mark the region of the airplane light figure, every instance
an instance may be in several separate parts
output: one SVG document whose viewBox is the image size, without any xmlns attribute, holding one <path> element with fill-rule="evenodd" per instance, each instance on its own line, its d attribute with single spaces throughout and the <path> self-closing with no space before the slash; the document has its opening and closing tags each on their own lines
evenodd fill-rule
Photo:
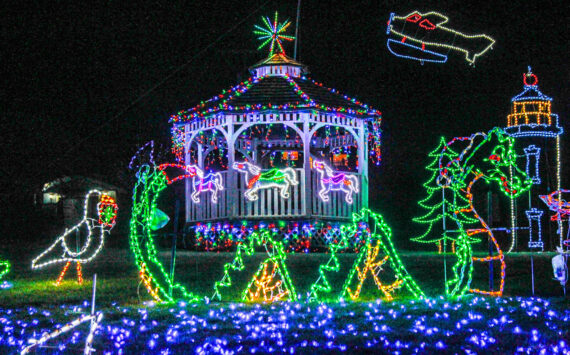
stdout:
<svg viewBox="0 0 570 355">
<path fill-rule="evenodd" d="M 464 54 L 466 61 L 473 66 L 477 58 L 490 50 L 495 42 L 492 38 L 484 34 L 468 35 L 444 26 L 449 21 L 448 17 L 433 11 L 425 13 L 415 11 L 405 16 L 398 16 L 391 12 L 388 22 L 386 35 L 392 35 L 387 41 L 387 46 L 390 52 L 396 56 L 422 62 L 446 63 L 448 51 L 455 51 Z"/>
</svg>

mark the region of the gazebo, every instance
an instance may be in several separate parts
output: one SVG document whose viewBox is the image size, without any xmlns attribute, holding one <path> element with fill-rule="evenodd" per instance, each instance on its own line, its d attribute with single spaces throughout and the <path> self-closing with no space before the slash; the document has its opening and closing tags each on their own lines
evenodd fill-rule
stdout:
<svg viewBox="0 0 570 355">
<path fill-rule="evenodd" d="M 306 77 L 308 70 L 306 66 L 287 56 L 283 50 L 272 52 L 269 56 L 251 67 L 251 77 L 235 86 L 190 109 L 179 112 L 171 117 L 173 150 L 179 162 L 194 169 L 195 176 L 185 182 L 185 217 L 187 226 L 195 229 L 198 233 L 223 232 L 232 235 L 243 234 L 246 229 L 266 226 L 278 229 L 288 235 L 295 231 L 296 235 L 313 235 L 315 230 L 324 227 L 329 228 L 350 220 L 353 213 L 368 205 L 368 156 L 380 163 L 380 133 L 381 113 L 356 99 L 351 98 Z"/>
</svg>

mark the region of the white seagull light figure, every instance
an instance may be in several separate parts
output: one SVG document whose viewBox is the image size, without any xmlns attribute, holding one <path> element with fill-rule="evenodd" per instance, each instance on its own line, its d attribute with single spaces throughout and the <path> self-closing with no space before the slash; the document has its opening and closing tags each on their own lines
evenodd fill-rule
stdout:
<svg viewBox="0 0 570 355">
<path fill-rule="evenodd" d="M 77 263 L 78 284 L 82 284 L 81 263 L 88 262 L 95 258 L 102 249 L 104 242 L 105 235 L 115 226 L 118 207 L 116 202 L 112 197 L 97 190 L 90 190 L 85 197 L 84 212 L 83 219 L 76 225 L 70 229 L 68 229 L 47 249 L 32 261 L 32 269 L 39 269 L 55 263 L 66 263 L 55 284 L 59 286 L 68 268 L 73 261 Z M 79 250 L 75 252 L 69 247 L 68 243 L 75 232 L 83 228 L 87 229 L 87 237 L 85 243 Z M 97 204 L 97 218 L 90 217 L 90 205 L 89 200 L 94 196 L 99 196 L 99 201 Z M 56 254 L 51 253 L 53 250 Z"/>
</svg>

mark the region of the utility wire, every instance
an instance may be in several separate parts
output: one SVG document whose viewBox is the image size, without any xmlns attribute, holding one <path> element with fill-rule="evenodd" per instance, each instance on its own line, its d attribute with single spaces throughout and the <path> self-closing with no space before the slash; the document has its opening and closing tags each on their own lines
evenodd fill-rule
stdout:
<svg viewBox="0 0 570 355">
<path fill-rule="evenodd" d="M 106 126 L 119 118 L 145 98 L 181 71 L 197 58 L 216 44 L 256 13 L 267 4 L 271 0 L 267 0 L 261 5 L 224 33 L 188 60 L 188 61 L 177 68 L 156 84 L 150 88 L 111 118 L 94 130 L 88 135 L 70 148 L 66 152 L 60 156 L 59 160 L 66 157 L 74 150 L 103 130 Z M 57 161 L 51 164 L 53 166 L 54 164 L 59 165 Z"/>
</svg>

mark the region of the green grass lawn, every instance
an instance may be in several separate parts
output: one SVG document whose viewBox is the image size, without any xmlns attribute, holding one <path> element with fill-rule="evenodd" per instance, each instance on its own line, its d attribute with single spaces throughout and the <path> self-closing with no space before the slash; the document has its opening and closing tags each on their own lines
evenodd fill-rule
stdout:
<svg viewBox="0 0 570 355">
<path fill-rule="evenodd" d="M 61 286 L 55 287 L 55 281 L 63 265 L 59 264 L 40 270 L 31 270 L 30 261 L 25 258 L 11 260 L 13 265 L 11 273 L 6 278 L 15 285 L 12 289 L 0 291 L 0 305 L 10 307 L 33 305 L 37 306 L 79 302 L 90 299 L 92 285 L 91 280 L 94 273 L 98 274 L 97 303 L 103 307 L 115 302 L 122 305 L 136 305 L 151 299 L 143 285 L 139 286 L 138 271 L 134 263 L 134 259 L 129 249 L 106 249 L 94 262 L 83 265 L 84 285 L 77 285 L 75 267 L 70 267 Z M 181 282 L 194 292 L 203 297 L 212 297 L 214 282 L 222 277 L 224 264 L 233 260 L 234 253 L 217 253 L 178 251 L 176 263 L 176 280 Z M 405 252 L 400 255 L 403 262 L 427 295 L 434 297 L 443 294 L 444 272 L 444 255 L 424 252 Z M 287 263 L 292 280 L 299 294 L 304 296 L 318 276 L 318 266 L 328 260 L 329 254 L 319 253 L 305 254 L 287 254 Z M 513 253 L 506 256 L 507 267 L 505 289 L 505 296 L 531 296 L 530 253 Z M 559 283 L 553 279 L 551 260 L 555 253 L 534 253 L 535 281 L 535 295 L 543 297 L 557 297 L 562 299 L 563 291 Z M 234 277 L 236 287 L 230 290 L 237 301 L 261 261 L 267 256 L 263 253 L 258 253 L 246 262 L 247 270 Z M 354 261 L 355 254 L 339 254 L 342 271 L 329 277 L 334 289 L 341 287 L 348 269 Z M 476 265 L 472 286 L 488 289 L 488 269 L 480 265 Z M 366 284 L 362 295 L 363 301 L 378 298 L 374 284 Z M 169 265 L 170 253 L 167 249 L 160 253 L 165 265 Z M 453 254 L 446 255 L 448 271 L 454 259 Z M 499 276 L 498 265 L 495 266 L 494 276 L 497 284 Z M 389 270 L 381 276 L 388 280 L 391 276 Z"/>
<path fill-rule="evenodd" d="M 13 270 L 8 276 L 14 288 L 0 291 L 0 353 L 15 353 L 31 339 L 51 331 L 89 311 L 93 274 L 98 273 L 97 310 L 104 313 L 103 323 L 95 335 L 94 346 L 100 353 L 208 353 L 230 351 L 240 351 L 264 353 L 273 351 L 309 354 L 320 352 L 342 352 L 367 354 L 371 352 L 401 353 L 468 352 L 512 353 L 516 350 L 529 353 L 565 351 L 569 350 L 565 340 L 570 337 L 567 326 L 570 321 L 569 300 L 562 296 L 562 287 L 553 279 L 550 261 L 554 253 L 533 254 L 536 276 L 536 298 L 520 297 L 531 295 L 530 253 L 507 254 L 507 277 L 504 298 L 466 296 L 460 300 L 446 300 L 438 296 L 443 292 L 443 254 L 414 252 L 402 253 L 401 258 L 409 271 L 432 300 L 399 299 L 393 302 L 382 302 L 372 284 L 365 284 L 361 302 L 344 302 L 332 304 L 321 304 L 302 302 L 267 305 L 203 301 L 191 304 L 180 303 L 154 306 L 142 302 L 151 300 L 144 287 L 139 287 L 138 271 L 130 251 L 126 249 L 105 249 L 95 262 L 83 265 L 84 285 L 77 285 L 74 267 L 70 267 L 63 285 L 55 287 L 54 283 L 63 265 L 32 271 L 30 265 L 31 255 L 12 260 Z M 179 251 L 176 263 L 176 278 L 198 295 L 212 297 L 213 283 L 221 277 L 224 264 L 233 260 L 233 253 L 214 253 Z M 291 277 L 299 294 L 305 294 L 318 275 L 318 265 L 327 262 L 329 254 L 287 254 L 287 263 Z M 48 342 L 41 352 L 81 352 L 88 325 Z M 257 265 L 267 257 L 264 253 L 258 253 L 245 263 L 249 270 L 235 276 L 235 288 L 231 291 L 237 301 Z M 356 254 L 340 254 L 341 273 L 329 277 L 334 289 L 343 285 L 343 276 L 354 260 Z M 485 287 L 488 283 L 488 269 L 478 270 L 473 282 L 474 286 Z M 160 257 L 168 266 L 170 250 L 162 250 Z M 454 255 L 445 255 L 450 267 Z"/>
</svg>

